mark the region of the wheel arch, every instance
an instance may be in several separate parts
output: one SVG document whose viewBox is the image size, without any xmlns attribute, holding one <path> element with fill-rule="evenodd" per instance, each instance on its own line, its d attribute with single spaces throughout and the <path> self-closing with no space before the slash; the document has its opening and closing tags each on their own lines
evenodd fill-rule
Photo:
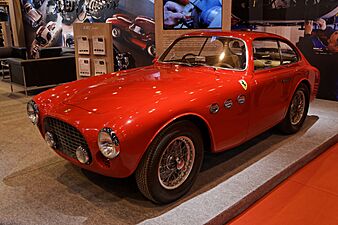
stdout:
<svg viewBox="0 0 338 225">
<path fill-rule="evenodd" d="M 308 112 L 310 100 L 311 98 L 311 86 L 310 82 L 306 79 L 303 79 L 298 82 L 293 91 L 289 102 L 290 102 L 288 107 L 287 108 L 282 120 L 278 125 L 279 128 L 283 133 L 287 134 L 291 134 L 297 132 L 301 127 L 305 119 Z M 308 95 L 306 97 L 306 93 L 304 97 L 308 99 L 306 100 L 305 101 L 305 107 L 302 115 L 300 120 L 294 124 L 292 124 L 289 113 L 291 109 L 292 101 L 293 103 L 293 98 L 297 91 L 300 86 L 301 88 L 301 86 L 308 91 Z M 306 88 L 303 87 L 305 86 Z"/>
<path fill-rule="evenodd" d="M 309 92 L 308 100 L 310 103 L 311 99 L 311 86 L 310 82 L 306 79 L 305 78 L 300 80 L 299 81 L 295 87 L 291 95 L 290 100 L 291 101 L 293 95 L 296 91 L 298 87 L 302 84 L 304 84 L 307 88 Z"/>
<path fill-rule="evenodd" d="M 301 80 L 298 84 L 297 87 L 301 84 L 303 84 L 307 87 L 309 92 L 309 97 L 308 95 L 309 99 L 311 95 L 311 86 L 310 82 L 306 79 Z"/>
<path fill-rule="evenodd" d="M 285 107 L 283 115 L 283 119 L 286 115 L 288 110 L 289 104 L 291 102 L 292 98 L 298 87 L 302 84 L 303 84 L 308 88 L 309 94 L 308 99 L 310 103 L 311 97 L 311 85 L 309 81 L 305 78 L 304 78 L 300 80 L 299 80 L 297 84 L 294 87 L 288 98 L 288 105 Z"/>
<path fill-rule="evenodd" d="M 163 130 L 174 123 L 185 120 L 189 121 L 195 124 L 199 129 L 202 135 L 204 146 L 204 150 L 207 151 L 213 151 L 214 147 L 214 143 L 212 131 L 209 124 L 206 119 L 205 119 L 201 116 L 197 114 L 191 113 L 185 113 L 187 114 L 182 114 L 175 117 L 174 118 L 167 121 L 159 128 L 148 143 L 146 149 L 148 149 L 150 145 L 158 134 Z"/>
<path fill-rule="evenodd" d="M 184 115 L 172 121 L 168 126 L 173 123 L 176 122 L 180 121 L 185 120 L 189 121 L 196 125 L 199 129 L 202 135 L 202 137 L 204 145 L 204 150 L 207 151 L 213 151 L 214 147 L 213 136 L 209 125 L 206 120 L 199 116 L 192 114 L 186 114 L 188 115 Z"/>
<path fill-rule="evenodd" d="M 303 84 L 308 88 L 309 94 L 309 98 L 310 100 L 311 92 L 311 85 L 309 81 L 310 80 L 308 80 L 305 78 L 301 79 L 300 79 L 291 91 L 293 92 L 290 92 L 289 101 L 291 101 L 293 95 L 296 91 L 298 87 L 302 84 Z"/>
</svg>

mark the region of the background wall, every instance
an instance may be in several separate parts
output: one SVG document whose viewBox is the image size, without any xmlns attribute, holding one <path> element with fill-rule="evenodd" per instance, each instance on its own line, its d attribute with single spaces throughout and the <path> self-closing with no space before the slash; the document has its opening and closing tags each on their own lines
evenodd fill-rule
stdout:
<svg viewBox="0 0 338 225">
<path fill-rule="evenodd" d="M 154 3 L 150 0 L 140 0 L 136 1 L 120 0 L 106 0 L 104 5 L 100 4 L 103 0 L 21 0 L 21 4 L 25 31 L 26 45 L 29 50 L 29 55 L 33 58 L 38 57 L 37 52 L 37 48 L 61 46 L 74 48 L 73 23 L 89 23 L 94 22 L 105 23 L 107 19 L 114 18 L 113 22 L 117 22 L 117 26 L 124 26 L 123 33 L 114 41 L 115 49 L 119 52 L 130 52 L 136 62 L 136 66 L 149 65 L 154 57 L 147 52 L 146 46 L 151 42 L 155 44 L 154 35 L 154 27 L 153 30 L 153 35 L 147 38 L 147 41 L 143 40 L 145 35 L 141 36 L 128 28 L 135 23 L 134 19 L 140 16 L 146 16 L 150 20 L 148 26 L 155 26 L 154 22 L 151 23 L 154 17 Z M 74 7 L 67 7 L 66 2 L 72 2 Z M 141 20 L 140 27 L 144 24 Z"/>
<path fill-rule="evenodd" d="M 258 0 L 254 1 L 248 0 L 233 0 L 232 11 L 232 29 L 237 30 L 250 30 L 274 33 L 285 37 L 298 46 L 304 55 L 311 64 L 319 69 L 321 74 L 321 80 L 317 97 L 325 99 L 338 101 L 338 13 L 338 0 L 332 0 L 309 1 L 287 0 Z"/>
</svg>

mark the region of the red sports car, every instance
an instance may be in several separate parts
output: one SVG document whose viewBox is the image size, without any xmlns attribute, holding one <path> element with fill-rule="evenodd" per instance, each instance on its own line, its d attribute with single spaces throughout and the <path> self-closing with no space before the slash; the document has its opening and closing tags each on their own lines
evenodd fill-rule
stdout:
<svg viewBox="0 0 338 225">
<path fill-rule="evenodd" d="M 116 14 L 106 20 L 106 23 L 112 23 L 112 34 L 114 38 L 122 37 L 126 40 L 132 43 L 142 49 L 146 51 L 150 56 L 155 57 L 155 24 L 154 19 L 149 17 L 143 16 L 137 16 L 134 20 L 130 19 L 127 15 L 120 14 Z"/>
<path fill-rule="evenodd" d="M 35 96 L 27 105 L 28 115 L 31 121 L 36 124 L 48 144 L 57 153 L 74 164 L 91 171 L 108 176 L 119 178 L 127 177 L 134 174 L 140 191 L 148 198 L 157 203 L 168 203 L 184 195 L 191 187 L 200 169 L 205 151 L 220 152 L 237 146 L 276 125 L 285 133 L 294 133 L 300 129 L 307 115 L 309 103 L 316 96 L 319 80 L 319 71 L 310 65 L 298 49 L 286 39 L 273 34 L 250 32 L 196 32 L 181 36 L 169 47 L 153 65 L 84 79 L 59 86 Z"/>
</svg>

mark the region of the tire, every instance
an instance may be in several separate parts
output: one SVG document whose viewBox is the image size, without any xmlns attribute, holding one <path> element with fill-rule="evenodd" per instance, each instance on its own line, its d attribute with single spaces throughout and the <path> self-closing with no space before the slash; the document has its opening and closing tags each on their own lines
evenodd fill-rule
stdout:
<svg viewBox="0 0 338 225">
<path fill-rule="evenodd" d="M 156 53 L 155 46 L 154 44 L 151 44 L 146 47 L 147 52 L 150 56 L 155 57 Z"/>
<path fill-rule="evenodd" d="M 301 83 L 298 87 L 293 95 L 292 99 L 289 106 L 288 111 L 285 117 L 278 126 L 278 127 L 283 133 L 290 134 L 296 133 L 299 130 L 303 124 L 308 112 L 309 104 L 309 90 L 307 86 L 305 84 Z"/>
<path fill-rule="evenodd" d="M 112 36 L 115 38 L 119 38 L 121 35 L 121 30 L 119 28 L 115 27 L 113 27 L 112 32 Z"/>
<path fill-rule="evenodd" d="M 138 187 L 142 194 L 153 202 L 163 204 L 172 202 L 179 198 L 189 191 L 193 184 L 201 167 L 203 159 L 203 152 L 204 150 L 202 136 L 197 126 L 188 121 L 179 121 L 169 126 L 159 133 L 148 148 L 135 173 L 135 176 Z M 184 157 L 179 158 L 177 154 L 178 148 L 178 144 L 186 148 L 183 152 L 181 148 L 181 153 L 185 152 Z M 174 175 L 177 171 L 178 177 L 170 176 L 165 176 L 168 174 Z M 166 166 L 159 167 L 160 165 L 164 165 L 166 161 Z M 172 148 L 169 151 L 168 147 Z"/>
</svg>

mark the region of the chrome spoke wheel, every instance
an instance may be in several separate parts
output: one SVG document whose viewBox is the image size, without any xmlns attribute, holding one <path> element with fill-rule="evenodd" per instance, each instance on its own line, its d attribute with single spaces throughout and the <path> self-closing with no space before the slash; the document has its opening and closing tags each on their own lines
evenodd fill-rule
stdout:
<svg viewBox="0 0 338 225">
<path fill-rule="evenodd" d="M 169 203 L 179 198 L 189 191 L 197 177 L 199 171 L 203 162 L 204 144 L 200 130 L 195 124 L 190 121 L 184 120 L 180 120 L 164 128 L 155 138 L 152 142 L 135 172 L 135 176 L 138 187 L 144 196 L 157 203 Z"/>
<path fill-rule="evenodd" d="M 150 45 L 147 47 L 147 51 L 150 56 L 155 57 L 155 53 L 156 55 L 155 51 L 155 47 L 152 43 L 152 45 Z"/>
<path fill-rule="evenodd" d="M 164 151 L 160 159 L 158 170 L 158 178 L 160 183 L 164 188 L 169 190 L 174 189 L 178 187 L 183 184 L 188 177 L 193 167 L 195 158 L 195 149 L 194 145 L 192 141 L 189 137 L 185 136 L 180 136 L 171 141 L 167 146 Z"/>
<path fill-rule="evenodd" d="M 290 111 L 290 120 L 292 125 L 296 125 L 301 121 L 305 111 L 305 108 L 306 100 L 304 92 L 300 90 L 298 90 L 295 94 L 292 100 Z"/>
<path fill-rule="evenodd" d="M 115 39 L 116 38 L 120 37 L 121 32 L 120 29 L 116 28 L 113 28 L 112 31 L 112 35 Z"/>
</svg>

